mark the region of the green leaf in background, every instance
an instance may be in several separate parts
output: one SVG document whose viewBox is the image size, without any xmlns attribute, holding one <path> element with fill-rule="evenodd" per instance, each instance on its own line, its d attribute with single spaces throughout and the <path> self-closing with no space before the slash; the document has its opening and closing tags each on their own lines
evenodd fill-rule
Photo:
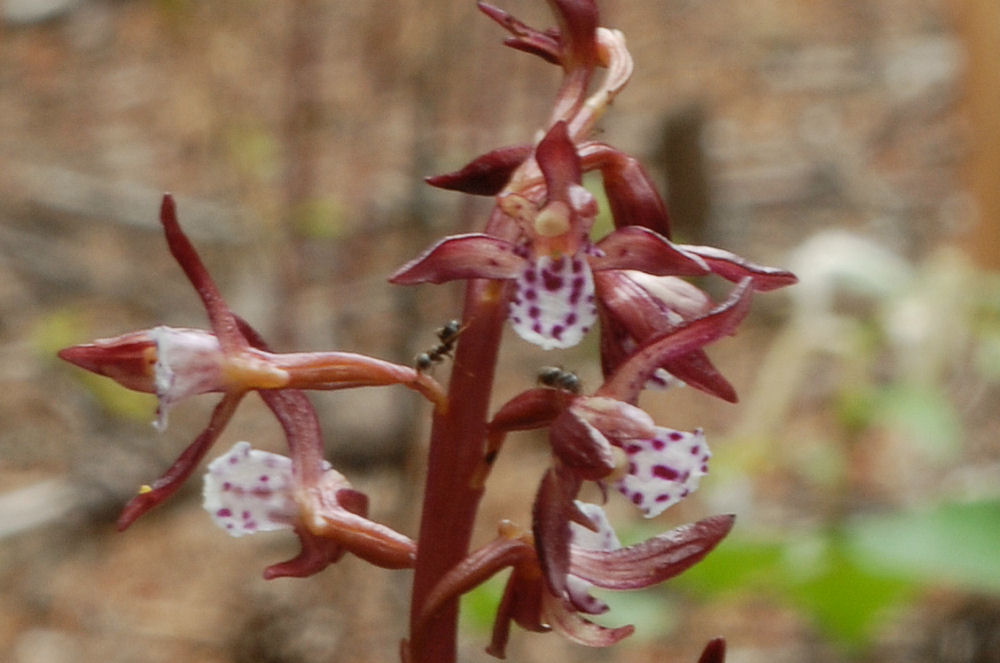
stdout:
<svg viewBox="0 0 1000 663">
<path fill-rule="evenodd" d="M 923 511 L 866 516 L 859 518 L 848 527 L 846 534 L 851 553 L 868 568 L 898 577 L 904 577 L 927 584 L 955 584 L 981 591 L 1000 592 L 1000 500 L 943 504 Z"/>
<path fill-rule="evenodd" d="M 672 582 L 676 586 L 709 598 L 737 595 L 754 595 L 793 605 L 830 639 L 849 649 L 860 649 L 869 643 L 881 616 L 910 596 L 914 588 L 913 583 L 862 568 L 848 555 L 834 533 L 811 534 L 807 532 L 786 541 L 778 540 L 770 542 L 727 540 L 697 565 Z"/>
<path fill-rule="evenodd" d="M 671 586 L 678 587 L 709 598 L 715 598 L 723 594 L 751 591 L 773 591 L 782 583 L 781 574 L 782 561 L 785 555 L 784 546 L 779 542 L 761 542 L 730 539 L 725 540 L 704 559 L 671 582 Z"/>
<path fill-rule="evenodd" d="M 804 612 L 808 614 L 819 629 L 833 640 L 851 649 L 860 649 L 867 645 L 876 633 L 876 628 L 889 609 L 907 600 L 914 592 L 915 586 L 908 581 L 869 571 L 856 564 L 836 538 L 826 544 L 806 574 L 791 581 L 785 589 L 788 597 Z"/>
<path fill-rule="evenodd" d="M 930 385 L 898 383 L 886 388 L 880 395 L 877 405 L 877 422 L 900 432 L 931 459 L 941 461 L 953 458 L 960 450 L 961 425 L 953 405 L 943 391 Z"/>
<path fill-rule="evenodd" d="M 497 609 L 499 604 L 509 575 L 509 570 L 495 575 L 483 583 L 461 597 L 461 606 L 460 615 L 462 628 L 477 634 L 488 633 L 492 628 Z"/>
</svg>

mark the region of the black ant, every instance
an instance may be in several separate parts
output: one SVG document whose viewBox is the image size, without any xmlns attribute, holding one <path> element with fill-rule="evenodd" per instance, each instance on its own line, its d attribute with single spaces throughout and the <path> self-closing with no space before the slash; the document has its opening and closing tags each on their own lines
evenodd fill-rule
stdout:
<svg viewBox="0 0 1000 663">
<path fill-rule="evenodd" d="M 557 366 L 548 366 L 540 369 L 537 378 L 539 384 L 545 386 L 564 390 L 574 394 L 579 394 L 582 386 L 581 381 L 578 376 L 574 373 Z"/>
<path fill-rule="evenodd" d="M 451 320 L 442 327 L 437 330 L 436 334 L 440 342 L 428 351 L 418 354 L 415 359 L 416 370 L 423 372 L 430 369 L 434 364 L 439 363 L 446 357 L 450 357 L 458 337 L 463 329 L 459 320 Z"/>
</svg>

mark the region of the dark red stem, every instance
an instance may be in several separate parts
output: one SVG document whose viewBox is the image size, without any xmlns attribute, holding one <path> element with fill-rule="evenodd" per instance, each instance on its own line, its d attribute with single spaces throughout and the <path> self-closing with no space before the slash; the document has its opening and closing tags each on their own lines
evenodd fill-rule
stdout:
<svg viewBox="0 0 1000 663">
<path fill-rule="evenodd" d="M 426 598 L 445 574 L 468 554 L 471 536 L 478 506 L 483 490 L 475 475 L 484 455 L 488 409 L 502 327 L 508 309 L 504 281 L 473 280 L 467 287 L 462 325 L 463 333 L 456 350 L 450 383 L 447 409 L 434 416 L 431 437 L 412 598 L 408 663 L 455 663 L 457 642 L 458 598 L 447 601 L 429 620 L 419 620 Z"/>
</svg>

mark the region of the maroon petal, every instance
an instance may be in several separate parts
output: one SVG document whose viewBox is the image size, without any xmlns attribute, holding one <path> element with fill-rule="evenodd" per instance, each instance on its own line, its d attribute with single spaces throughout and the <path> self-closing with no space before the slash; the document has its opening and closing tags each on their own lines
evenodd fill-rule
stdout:
<svg viewBox="0 0 1000 663">
<path fill-rule="evenodd" d="M 798 280 L 796 276 L 790 272 L 782 269 L 758 265 L 727 251 L 713 247 L 705 246 L 692 246 L 686 245 L 681 248 L 702 258 L 708 265 L 712 273 L 717 274 L 730 281 L 738 283 L 748 276 L 751 280 L 753 289 L 757 291 L 767 291 L 795 284 Z"/>
<path fill-rule="evenodd" d="M 123 531 L 145 513 L 170 497 L 192 473 L 219 436 L 231 418 L 244 394 L 226 394 L 215 408 L 208 425 L 202 432 L 182 453 L 165 473 L 149 486 L 145 486 L 124 508 L 117 522 L 118 531 Z"/>
<path fill-rule="evenodd" d="M 534 388 L 523 392 L 505 403 L 494 415 L 489 424 L 490 432 L 525 430 L 540 428 L 550 424 L 569 404 L 574 395 L 561 390 L 546 388 Z"/>
<path fill-rule="evenodd" d="M 59 350 L 58 354 L 59 358 L 93 373 L 111 378 L 126 388 L 147 393 L 156 393 L 154 370 L 156 354 L 156 344 L 147 330 L 125 334 L 114 338 L 99 339 L 91 343 L 72 346 Z"/>
<path fill-rule="evenodd" d="M 575 184 L 579 186 L 582 176 L 581 163 L 575 146 L 570 138 L 565 121 L 558 121 L 549 130 L 536 148 L 536 159 L 546 183 L 549 201 L 559 200 L 570 204 L 570 187 Z"/>
<path fill-rule="evenodd" d="M 594 623 L 582 617 L 576 612 L 575 607 L 566 600 L 545 596 L 545 615 L 550 622 L 552 627 L 573 642 L 586 646 L 595 647 L 607 647 L 616 644 L 634 632 L 634 627 L 629 625 L 613 628 L 605 627 Z"/>
<path fill-rule="evenodd" d="M 543 581 L 538 574 L 526 577 L 515 570 L 508 580 L 496 614 L 490 643 L 485 651 L 492 656 L 501 659 L 505 659 L 506 645 L 509 638 L 511 620 L 526 630 L 539 633 L 550 631 L 550 626 L 542 622 L 542 600 L 545 590 Z"/>
<path fill-rule="evenodd" d="M 462 168 L 453 172 L 426 178 L 426 182 L 434 187 L 477 195 L 496 195 L 503 189 L 518 166 L 531 156 L 532 145 L 519 145 L 500 148 L 478 157 Z"/>
<path fill-rule="evenodd" d="M 733 386 L 714 366 L 705 352 L 699 349 L 681 357 L 665 361 L 662 367 L 669 373 L 689 386 L 731 403 L 738 403 L 738 396 Z"/>
<path fill-rule="evenodd" d="M 453 280 L 474 278 L 507 279 L 515 277 L 524 267 L 526 259 L 515 254 L 513 245 L 507 241 L 483 234 L 474 233 L 447 237 L 434 245 L 423 254 L 402 267 L 389 278 L 390 282 L 401 285 L 412 285 L 422 283 L 441 283 Z"/>
<path fill-rule="evenodd" d="M 683 356 L 727 335 L 734 333 L 738 325 L 748 312 L 753 292 L 749 278 L 743 280 L 733 291 L 728 300 L 703 317 L 684 324 L 675 329 L 650 339 L 619 366 L 597 393 L 601 395 L 610 395 L 630 403 L 636 398 L 650 376 L 667 361 Z"/>
<path fill-rule="evenodd" d="M 725 659 L 726 645 L 724 638 L 718 637 L 711 640 L 704 649 L 699 659 L 698 663 L 724 663 Z"/>
<path fill-rule="evenodd" d="M 301 552 L 295 557 L 286 561 L 268 566 L 263 573 L 263 577 L 268 580 L 281 577 L 306 577 L 316 574 L 337 561 L 342 557 L 345 551 L 337 542 L 315 536 L 303 527 L 296 525 L 295 530 L 301 544 Z"/>
<path fill-rule="evenodd" d="M 570 568 L 570 548 L 571 532 L 570 523 L 586 519 L 575 504 L 574 499 L 580 488 L 581 479 L 572 472 L 556 464 L 547 471 L 540 484 L 533 507 L 533 531 L 538 559 L 550 593 L 559 597 L 568 596 L 567 579 Z"/>
<path fill-rule="evenodd" d="M 539 31 L 525 24 L 512 16 L 508 12 L 481 1 L 477 3 L 480 10 L 507 30 L 514 36 L 504 40 L 505 45 L 536 55 L 553 64 L 562 64 L 562 56 L 559 35 L 554 31 Z"/>
<path fill-rule="evenodd" d="M 237 326 L 236 320 L 226 304 L 213 280 L 201 260 L 194 246 L 183 232 L 177 219 L 175 201 L 169 193 L 162 198 L 160 217 L 170 252 L 182 269 L 203 302 L 213 332 L 218 336 L 223 351 L 230 351 L 236 348 L 245 347 L 246 343 Z"/>
<path fill-rule="evenodd" d="M 316 412 L 304 391 L 293 389 L 282 390 L 259 390 L 259 395 L 278 420 L 284 432 L 296 480 L 306 485 L 315 485 L 324 471 L 323 447 L 320 428 Z"/>
<path fill-rule="evenodd" d="M 582 147 L 580 152 L 585 170 L 600 169 L 610 210 L 616 227 L 620 228 L 633 225 L 645 227 L 667 238 L 671 237 L 667 210 L 654 184 L 638 160 L 602 143 L 593 143 Z"/>
<path fill-rule="evenodd" d="M 583 480 L 599 480 L 609 475 L 616 467 L 610 443 L 603 433 L 593 425 L 585 421 L 574 413 L 567 411 L 558 416 L 550 428 L 549 437 L 553 452 L 563 465 Z"/>
<path fill-rule="evenodd" d="M 596 32 L 599 18 L 597 6 L 594 0 L 549 0 L 550 5 L 555 13 L 559 24 L 559 34 L 562 66 L 566 69 L 584 68 L 591 69 L 595 67 L 598 61 Z"/>
<path fill-rule="evenodd" d="M 709 273 L 709 268 L 699 257 L 680 250 L 659 234 L 641 226 L 625 226 L 614 231 L 597 243 L 602 255 L 593 256 L 590 260 L 593 270 L 629 269 L 641 271 L 655 276 L 696 276 Z"/>
<path fill-rule="evenodd" d="M 500 571 L 508 567 L 516 567 L 526 563 L 536 564 L 534 549 L 523 540 L 498 538 L 467 556 L 442 577 L 427 596 L 421 608 L 419 618 L 422 622 L 433 617 L 438 610 L 447 603 L 459 597 L 481 584 Z"/>
<path fill-rule="evenodd" d="M 736 516 L 728 515 L 719 515 L 680 527 L 635 545 L 610 551 L 591 550 L 575 547 L 571 548 L 571 564 L 569 572 L 599 587 L 617 590 L 628 590 L 648 587 L 678 575 L 702 559 L 730 532 Z"/>
</svg>

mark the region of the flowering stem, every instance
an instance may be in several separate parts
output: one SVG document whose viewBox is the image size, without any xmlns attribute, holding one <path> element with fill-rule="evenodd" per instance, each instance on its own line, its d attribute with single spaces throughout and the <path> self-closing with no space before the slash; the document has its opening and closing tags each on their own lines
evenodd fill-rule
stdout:
<svg viewBox="0 0 1000 663">
<path fill-rule="evenodd" d="M 466 288 L 462 337 L 456 349 L 446 409 L 435 413 L 431 434 L 427 474 L 412 595 L 409 652 L 409 663 L 451 663 L 455 662 L 458 603 L 455 598 L 435 612 L 435 617 L 423 621 L 419 620 L 426 598 L 446 573 L 467 555 L 477 509 L 483 489 L 473 478 L 484 454 L 488 408 L 503 323 L 507 314 L 507 299 L 503 282 L 473 279 Z"/>
</svg>

